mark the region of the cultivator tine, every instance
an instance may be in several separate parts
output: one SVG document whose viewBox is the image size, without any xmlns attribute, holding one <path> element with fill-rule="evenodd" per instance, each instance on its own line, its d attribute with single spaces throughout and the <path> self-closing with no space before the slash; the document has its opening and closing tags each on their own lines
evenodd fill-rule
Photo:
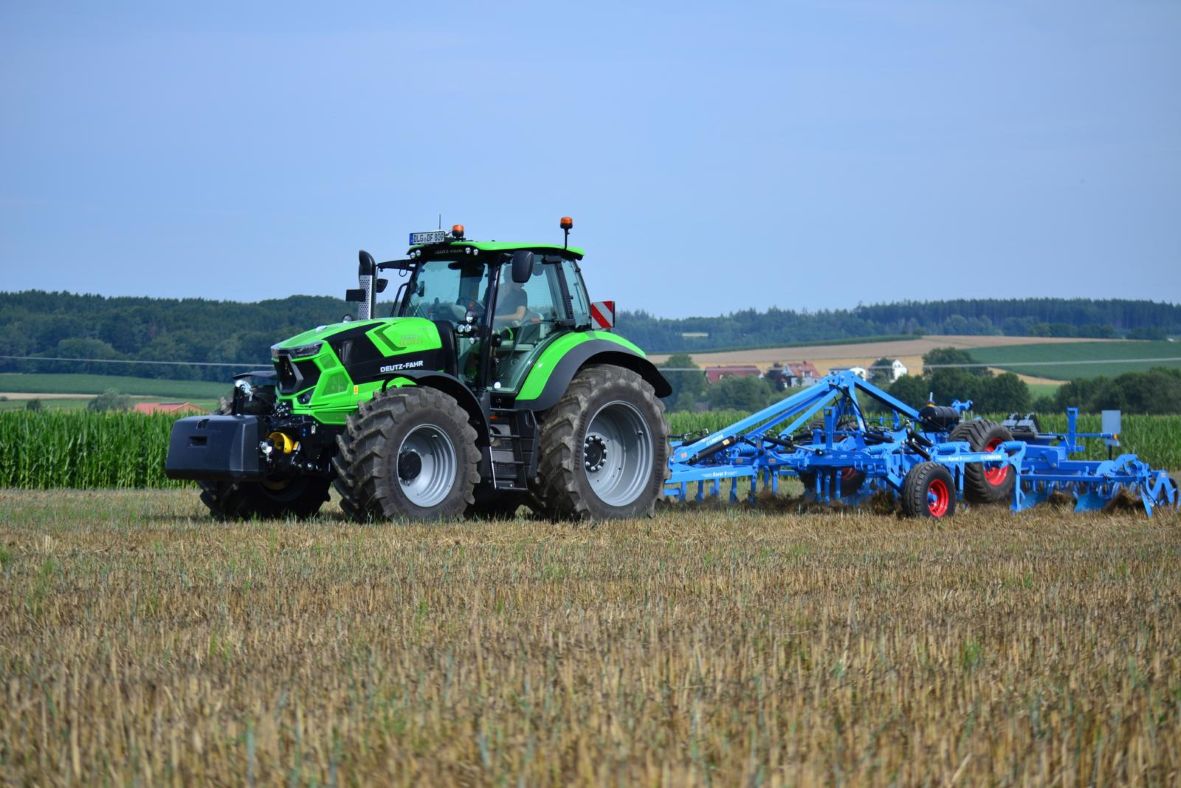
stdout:
<svg viewBox="0 0 1181 788">
<path fill-rule="evenodd" d="M 1170 508 L 1177 509 L 1179 505 L 1177 484 L 1163 471 L 1158 471 L 1139 484 L 1139 489 L 1141 500 L 1148 515 L 1152 515 L 1155 508 Z"/>
</svg>

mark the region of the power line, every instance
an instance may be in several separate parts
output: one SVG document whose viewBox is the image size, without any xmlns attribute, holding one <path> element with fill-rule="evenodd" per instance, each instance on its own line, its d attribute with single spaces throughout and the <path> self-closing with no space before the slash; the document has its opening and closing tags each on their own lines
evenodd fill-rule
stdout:
<svg viewBox="0 0 1181 788">
<path fill-rule="evenodd" d="M 1155 358 L 1092 359 L 1082 360 L 1018 361 L 1009 362 L 1003 361 L 948 364 L 922 364 L 923 370 L 953 368 L 987 368 L 996 367 L 1000 368 L 1030 366 L 1060 366 L 1106 364 L 1149 363 L 1181 362 L 1181 357 L 1161 357 Z M 850 365 L 830 367 L 834 370 L 848 369 L 855 366 L 868 371 L 877 369 L 888 370 L 894 367 L 883 365 L 870 366 Z M 663 372 L 704 372 L 706 368 L 658 367 Z M 715 367 L 757 366 L 754 362 L 745 364 L 739 363 L 711 365 Z"/>
<path fill-rule="evenodd" d="M 260 367 L 260 362 L 241 362 L 237 363 L 223 362 L 175 361 L 115 359 L 73 358 L 0 355 L 0 359 L 26 361 L 82 362 L 87 363 L 114 364 L 149 365 L 197 366 L 238 368 L 249 366 Z"/>
</svg>

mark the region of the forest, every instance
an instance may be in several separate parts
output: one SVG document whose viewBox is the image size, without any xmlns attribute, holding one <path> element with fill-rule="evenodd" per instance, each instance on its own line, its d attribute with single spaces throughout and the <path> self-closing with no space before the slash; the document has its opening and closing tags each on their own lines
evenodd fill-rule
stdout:
<svg viewBox="0 0 1181 788">
<path fill-rule="evenodd" d="M 185 379 L 225 380 L 232 369 L 191 363 L 210 362 L 250 367 L 269 364 L 269 345 L 308 328 L 340 320 L 351 309 L 343 300 L 322 296 L 297 296 L 251 303 L 206 300 L 84 295 L 61 292 L 28 291 L 0 293 L 0 337 L 6 358 L 0 360 L 0 372 L 79 372 Z M 773 308 L 765 311 L 745 310 L 717 317 L 660 318 L 643 311 L 620 312 L 616 330 L 652 353 L 672 353 L 922 334 L 1003 334 L 1037 336 L 1160 338 L 1181 333 L 1181 305 L 1144 301 L 1037 298 L 1002 300 L 993 299 L 895 303 L 815 312 Z M 19 360 L 30 357 L 51 357 L 84 360 L 59 362 Z M 389 314 L 390 304 L 379 307 L 379 314 Z"/>
</svg>

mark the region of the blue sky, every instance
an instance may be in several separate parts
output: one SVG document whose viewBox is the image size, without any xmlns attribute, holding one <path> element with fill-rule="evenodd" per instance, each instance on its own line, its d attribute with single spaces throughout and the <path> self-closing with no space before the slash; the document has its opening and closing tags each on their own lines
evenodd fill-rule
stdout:
<svg viewBox="0 0 1181 788">
<path fill-rule="evenodd" d="M 254 300 L 300 293 L 340 295 L 353 281 L 358 247 L 385 259 L 402 255 L 407 231 L 462 221 L 476 238 L 556 240 L 560 215 L 574 215 L 592 296 L 663 315 L 716 314 L 748 307 L 838 308 L 907 298 L 1073 296 L 1181 299 L 1181 3 L 913 2 L 333 4 L 111 4 L 5 3 L 0 9 L 0 290 L 61 289 L 83 292 Z"/>
</svg>

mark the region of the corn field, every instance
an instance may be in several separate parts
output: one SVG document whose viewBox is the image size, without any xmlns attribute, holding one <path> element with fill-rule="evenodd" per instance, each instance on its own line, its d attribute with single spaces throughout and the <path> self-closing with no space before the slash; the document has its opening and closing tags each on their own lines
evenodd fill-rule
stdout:
<svg viewBox="0 0 1181 788">
<path fill-rule="evenodd" d="M 171 425 L 176 417 L 165 414 L 148 416 L 131 413 L 95 413 L 87 411 L 48 411 L 36 413 L 13 411 L 0 413 L 0 488 L 44 489 L 49 488 L 147 488 L 176 487 L 185 484 L 165 478 L 163 470 Z M 1124 416 L 1121 451 L 1135 452 L 1155 467 L 1181 469 L 1181 415 L 1160 416 Z M 746 415 L 743 411 L 677 412 L 669 415 L 673 435 L 715 430 Z M 1041 418 L 1042 430 L 1065 431 L 1065 415 L 1057 414 Z M 1099 415 L 1086 414 L 1080 417 L 1080 431 L 1099 431 Z M 1107 454 L 1101 441 L 1091 441 L 1086 457 L 1099 460 Z"/>
<path fill-rule="evenodd" d="M 80 411 L 47 411 L 34 413 L 14 411 L 0 413 L 0 488 L 109 488 L 174 487 L 182 485 L 164 477 L 164 465 L 171 426 L 176 417 L 167 414 L 153 415 Z"/>
</svg>

